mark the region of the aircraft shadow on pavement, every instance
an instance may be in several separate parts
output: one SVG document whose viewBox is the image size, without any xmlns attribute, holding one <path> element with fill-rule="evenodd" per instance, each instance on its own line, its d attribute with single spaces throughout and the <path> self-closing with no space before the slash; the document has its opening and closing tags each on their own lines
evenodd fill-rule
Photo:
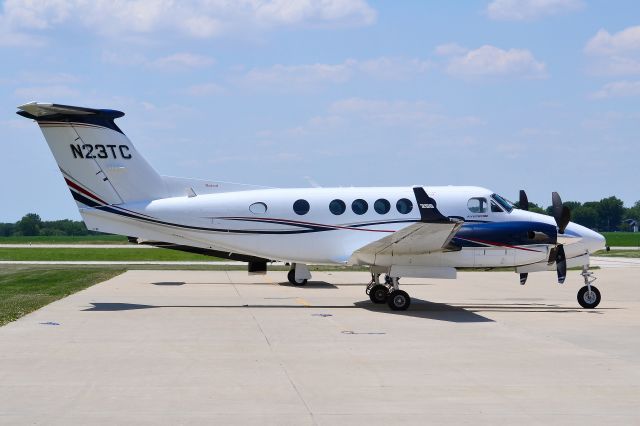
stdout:
<svg viewBox="0 0 640 426">
<path fill-rule="evenodd" d="M 464 308 L 443 303 L 437 303 L 415 298 L 411 298 L 411 305 L 407 311 L 394 311 L 389 308 L 386 303 L 380 304 L 374 304 L 369 301 L 361 301 L 354 304 L 356 307 L 379 313 L 414 317 L 442 321 L 462 323 L 491 322 L 495 321 Z"/>
<path fill-rule="evenodd" d="M 601 314 L 603 309 L 590 310 L 540 303 L 520 303 L 452 305 L 444 303 L 439 303 L 413 298 L 411 307 L 406 311 L 392 311 L 384 304 L 374 304 L 368 300 L 356 302 L 352 305 L 317 305 L 281 304 L 207 305 L 151 305 L 127 303 L 108 303 L 92 302 L 90 307 L 83 310 L 90 312 L 109 312 L 164 308 L 208 308 L 213 309 L 236 308 L 276 309 L 308 309 L 312 310 L 327 309 L 362 309 L 378 313 L 412 317 L 450 322 L 467 323 L 496 322 L 480 314 L 485 312 L 526 313 L 545 313 L 568 314 L 576 313 Z"/>
<path fill-rule="evenodd" d="M 492 320 L 463 308 L 440 303 L 434 303 L 414 298 L 411 308 L 406 311 L 391 311 L 385 304 L 376 305 L 369 301 L 360 301 L 351 306 L 347 305 L 318 305 L 278 304 L 224 305 L 151 305 L 127 303 L 108 303 L 92 302 L 90 307 L 83 310 L 91 312 L 109 312 L 164 308 L 209 308 L 213 309 L 234 308 L 295 309 L 309 309 L 313 310 L 326 309 L 363 309 L 374 312 L 452 322 L 494 322 Z"/>
<path fill-rule="evenodd" d="M 338 289 L 338 286 L 324 281 L 308 281 L 304 286 L 300 286 L 294 285 L 287 281 L 288 282 L 280 282 L 276 284 L 286 287 L 291 287 L 303 289 L 307 288 L 314 289 Z"/>
</svg>

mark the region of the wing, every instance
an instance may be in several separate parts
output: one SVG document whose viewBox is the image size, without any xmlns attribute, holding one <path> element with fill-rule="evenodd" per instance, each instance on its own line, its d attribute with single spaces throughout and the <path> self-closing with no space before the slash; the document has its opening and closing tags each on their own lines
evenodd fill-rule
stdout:
<svg viewBox="0 0 640 426">
<path fill-rule="evenodd" d="M 463 222 L 435 223 L 427 223 L 419 222 L 406 227 L 394 233 L 366 245 L 355 251 L 352 255 L 349 262 L 351 264 L 376 264 L 376 258 L 381 256 L 418 255 L 450 250 L 447 247 Z"/>
</svg>

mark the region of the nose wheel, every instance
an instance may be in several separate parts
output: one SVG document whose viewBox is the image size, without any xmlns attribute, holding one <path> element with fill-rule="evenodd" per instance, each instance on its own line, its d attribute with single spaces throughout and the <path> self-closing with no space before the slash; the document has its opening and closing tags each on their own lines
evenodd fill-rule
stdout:
<svg viewBox="0 0 640 426">
<path fill-rule="evenodd" d="M 597 278 L 588 270 L 588 266 L 585 265 L 581 274 L 584 279 L 585 286 L 580 289 L 577 294 L 577 298 L 578 302 L 583 308 L 588 309 L 592 309 L 598 306 L 601 300 L 601 295 L 599 291 L 595 286 L 591 285 Z"/>
<path fill-rule="evenodd" d="M 292 284 L 296 286 L 302 286 L 306 285 L 308 280 L 306 279 L 297 279 L 295 276 L 295 269 L 291 269 L 288 273 L 287 275 L 288 281 Z"/>
</svg>

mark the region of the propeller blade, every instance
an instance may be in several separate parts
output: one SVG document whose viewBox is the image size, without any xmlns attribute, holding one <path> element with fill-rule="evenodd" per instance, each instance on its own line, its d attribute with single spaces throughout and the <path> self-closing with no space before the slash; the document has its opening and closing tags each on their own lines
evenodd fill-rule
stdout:
<svg viewBox="0 0 640 426">
<path fill-rule="evenodd" d="M 525 191 L 524 190 L 520 190 L 519 195 L 519 209 L 528 211 L 529 209 L 529 205 L 528 198 Z"/>
<path fill-rule="evenodd" d="M 520 273 L 520 284 L 523 285 L 526 283 L 528 277 L 528 273 Z"/>
<path fill-rule="evenodd" d="M 561 235 L 570 221 L 571 216 L 569 208 L 565 206 L 563 206 L 561 198 L 557 192 L 552 192 L 552 209 L 554 218 L 558 227 L 558 231 Z"/>
<path fill-rule="evenodd" d="M 551 248 L 549 252 L 548 264 L 549 266 L 555 263 L 557 255 L 557 246 L 555 246 Z"/>
<path fill-rule="evenodd" d="M 565 280 L 567 271 L 566 257 L 563 245 L 558 245 L 556 253 L 556 264 L 558 280 L 559 284 L 563 284 Z"/>
<path fill-rule="evenodd" d="M 571 214 L 570 210 L 567 206 L 563 206 L 560 223 L 559 226 L 559 233 L 563 234 L 565 230 L 571 219 Z"/>
</svg>

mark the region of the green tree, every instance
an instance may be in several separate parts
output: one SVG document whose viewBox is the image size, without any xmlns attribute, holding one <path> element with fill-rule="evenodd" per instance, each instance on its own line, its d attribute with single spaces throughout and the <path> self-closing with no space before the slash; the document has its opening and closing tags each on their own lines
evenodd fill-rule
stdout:
<svg viewBox="0 0 640 426">
<path fill-rule="evenodd" d="M 540 206 L 535 203 L 529 202 L 529 211 L 536 213 L 545 214 L 546 214 L 546 211 Z"/>
<path fill-rule="evenodd" d="M 597 209 L 591 206 L 581 206 L 571 210 L 571 219 L 572 221 L 588 228 L 594 229 L 598 226 L 598 222 L 599 218 Z"/>
<path fill-rule="evenodd" d="M 42 221 L 39 215 L 34 213 L 30 213 L 26 215 L 20 220 L 16 224 L 16 229 L 21 235 L 28 236 L 38 236 L 42 225 Z"/>
<path fill-rule="evenodd" d="M 618 229 L 621 223 L 624 212 L 624 208 L 623 201 L 614 196 L 613 196 L 600 200 L 598 207 L 598 211 L 600 227 L 608 231 L 613 231 Z"/>
<path fill-rule="evenodd" d="M 13 235 L 15 228 L 15 224 L 11 223 L 0 223 L 0 236 L 6 237 L 11 236 Z"/>
</svg>

